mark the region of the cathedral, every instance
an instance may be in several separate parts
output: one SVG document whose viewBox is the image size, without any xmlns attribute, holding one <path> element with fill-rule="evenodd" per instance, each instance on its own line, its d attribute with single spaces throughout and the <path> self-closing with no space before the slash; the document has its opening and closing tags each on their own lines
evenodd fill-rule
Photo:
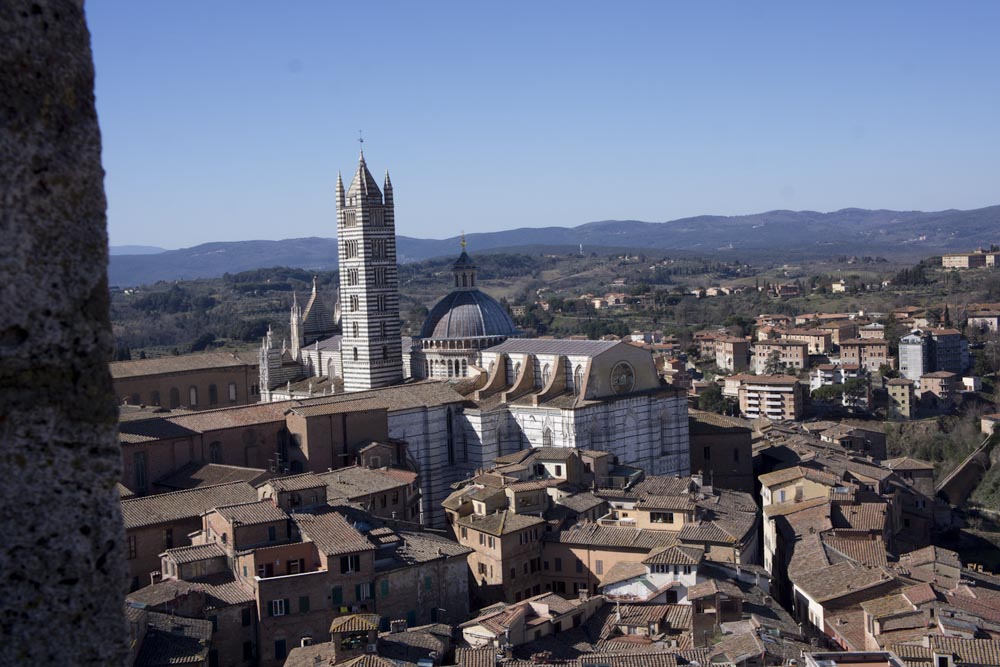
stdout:
<svg viewBox="0 0 1000 667">
<path fill-rule="evenodd" d="M 278 344 L 269 332 L 259 352 L 261 401 L 316 398 L 322 405 L 350 401 L 352 396 L 371 398 L 406 387 L 435 398 L 424 405 L 411 402 L 387 409 L 389 437 L 407 442 L 411 461 L 421 475 L 421 521 L 440 526 L 445 519 L 440 504 L 451 490 L 450 485 L 490 466 L 494 458 L 530 447 L 576 447 L 610 452 L 620 464 L 640 467 L 651 474 L 690 474 L 686 392 L 662 383 L 649 352 L 621 342 L 523 338 L 504 308 L 478 287 L 476 265 L 464 249 L 452 267 L 452 290 L 431 309 L 416 338 L 401 337 L 393 191 L 387 171 L 381 190 L 369 171 L 363 153 L 347 192 L 338 173 L 336 191 L 338 254 L 340 283 L 338 303 L 332 311 L 322 301 L 315 286 L 304 311 L 294 296 L 290 313 L 290 341 Z"/>
</svg>

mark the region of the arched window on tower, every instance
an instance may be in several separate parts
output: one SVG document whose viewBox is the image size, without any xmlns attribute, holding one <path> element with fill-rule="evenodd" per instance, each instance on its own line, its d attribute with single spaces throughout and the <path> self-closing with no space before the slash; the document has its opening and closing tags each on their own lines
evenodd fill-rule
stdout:
<svg viewBox="0 0 1000 667">
<path fill-rule="evenodd" d="M 353 351 L 353 360 L 357 362 L 359 357 L 358 352 L 358 348 L 354 346 Z"/>
<path fill-rule="evenodd" d="M 389 355 L 388 348 L 385 344 L 382 347 L 382 360 L 384 361 L 388 361 L 389 359 Z"/>
<path fill-rule="evenodd" d="M 357 322 L 353 322 L 352 325 L 352 334 L 354 338 L 358 338 L 359 336 L 359 325 Z"/>
<path fill-rule="evenodd" d="M 575 369 L 573 379 L 573 387 L 575 396 L 581 393 L 583 385 L 583 368 L 581 364 L 578 364 Z"/>
<path fill-rule="evenodd" d="M 350 309 L 353 313 L 359 310 L 359 299 L 357 295 L 351 295 L 349 303 L 350 303 Z"/>
<path fill-rule="evenodd" d="M 467 287 L 468 285 L 468 279 L 467 274 L 463 273 L 462 276 L 462 287 Z"/>
</svg>

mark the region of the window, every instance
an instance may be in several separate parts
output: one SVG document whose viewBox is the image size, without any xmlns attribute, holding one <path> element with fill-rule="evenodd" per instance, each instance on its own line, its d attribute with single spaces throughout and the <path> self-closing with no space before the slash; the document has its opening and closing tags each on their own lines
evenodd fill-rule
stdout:
<svg viewBox="0 0 1000 667">
<path fill-rule="evenodd" d="M 272 542 L 276 541 L 276 526 L 268 526 L 268 541 Z"/>
<path fill-rule="evenodd" d="M 382 360 L 384 361 L 388 361 L 389 359 L 388 347 L 384 344 L 382 347 Z"/>
<path fill-rule="evenodd" d="M 308 613 L 310 610 L 310 597 L 307 595 L 299 597 L 299 613 Z"/>
<path fill-rule="evenodd" d="M 358 311 L 360 306 L 359 301 L 359 297 L 356 295 L 350 295 L 349 304 L 350 311 L 354 312 Z"/>
<path fill-rule="evenodd" d="M 133 463 L 135 483 L 135 491 L 138 493 L 145 493 L 147 489 L 147 471 L 146 467 L 147 461 L 147 455 L 145 451 L 135 452 L 133 459 Z"/>
<path fill-rule="evenodd" d="M 287 654 L 286 643 L 286 639 L 276 639 L 274 643 L 274 651 L 276 660 L 284 660 Z"/>
<path fill-rule="evenodd" d="M 236 383 L 229 383 L 228 388 L 229 402 L 237 402 L 237 387 Z"/>
<path fill-rule="evenodd" d="M 603 574 L 603 561 L 599 559 L 595 561 L 595 572 L 598 576 Z"/>
<path fill-rule="evenodd" d="M 216 384 L 209 384 L 209 405 L 213 406 L 218 404 L 218 390 Z"/>
<path fill-rule="evenodd" d="M 740 454 L 738 449 L 734 449 L 733 452 L 733 460 L 736 464 L 740 462 Z"/>
<path fill-rule="evenodd" d="M 358 602 L 366 600 L 373 599 L 374 597 L 373 584 L 365 582 L 366 583 L 356 584 L 356 598 Z"/>
<path fill-rule="evenodd" d="M 583 372 L 582 365 L 577 365 L 577 366 L 574 372 L 573 380 L 573 384 L 574 394 L 579 394 L 582 389 L 583 381 Z"/>
<path fill-rule="evenodd" d="M 516 568 L 511 566 L 510 571 L 510 576 L 511 580 L 516 579 Z"/>
<path fill-rule="evenodd" d="M 358 338 L 359 336 L 359 325 L 357 322 L 353 322 L 352 325 L 352 334 L 354 338 Z"/>
<path fill-rule="evenodd" d="M 340 557 L 341 573 L 351 573 L 360 571 L 360 555 L 350 555 Z"/>
<path fill-rule="evenodd" d="M 703 460 L 707 462 L 711 460 L 711 450 L 710 446 L 706 446 L 704 447 L 703 448 Z"/>
<path fill-rule="evenodd" d="M 164 549 L 169 549 L 173 548 L 173 528 L 166 528 L 164 531 L 164 540 L 163 538 L 164 545 Z"/>
<path fill-rule="evenodd" d="M 354 361 L 358 361 L 359 357 L 358 348 L 354 346 L 353 351 L 353 359 Z"/>
<path fill-rule="evenodd" d="M 577 573 L 582 573 L 583 571 L 583 561 L 578 558 L 576 559 L 575 568 Z"/>
<path fill-rule="evenodd" d="M 348 269 L 347 274 L 347 282 L 349 286 L 357 286 L 359 283 L 359 276 L 358 269 L 354 268 L 352 269 Z"/>
<path fill-rule="evenodd" d="M 197 391 L 197 387 L 193 386 L 189 386 L 189 406 L 195 406 L 198 404 Z"/>
<path fill-rule="evenodd" d="M 332 605 L 336 606 L 343 604 L 343 590 L 341 586 L 336 586 L 331 589 L 331 597 Z"/>
<path fill-rule="evenodd" d="M 562 465 L 555 465 L 554 470 L 554 474 L 557 478 L 562 476 Z"/>
<path fill-rule="evenodd" d="M 252 625 L 252 612 L 250 608 L 243 608 L 241 611 L 241 620 L 242 626 L 247 627 Z"/>
<path fill-rule="evenodd" d="M 286 600 L 282 599 L 271 600 L 270 610 L 271 612 L 271 616 L 282 616 L 286 614 Z"/>
<path fill-rule="evenodd" d="M 217 464 L 222 463 L 221 442 L 216 441 L 209 444 L 209 459 L 210 463 Z"/>
<path fill-rule="evenodd" d="M 170 408 L 174 409 L 180 407 L 180 397 L 179 390 L 175 387 L 170 389 Z"/>
<path fill-rule="evenodd" d="M 482 575 L 486 575 L 486 565 L 483 563 L 478 563 L 478 573 Z"/>
<path fill-rule="evenodd" d="M 358 240 L 348 240 L 344 242 L 344 254 L 346 259 L 350 259 L 358 257 Z"/>
<path fill-rule="evenodd" d="M 127 559 L 135 559 L 137 556 L 137 552 L 136 535 L 127 535 Z"/>
<path fill-rule="evenodd" d="M 132 393 L 127 402 L 131 405 L 140 405 L 141 401 L 140 395 L 137 393 Z"/>
<path fill-rule="evenodd" d="M 380 582 L 381 596 L 386 599 L 389 595 L 390 587 L 389 581 L 384 579 Z"/>
<path fill-rule="evenodd" d="M 428 592 L 432 590 L 433 586 L 433 578 L 430 576 L 424 576 L 424 590 Z"/>
<path fill-rule="evenodd" d="M 650 512 L 650 518 L 651 522 L 656 523 L 674 523 L 674 514 L 667 512 Z"/>
<path fill-rule="evenodd" d="M 557 573 L 562 571 L 562 562 L 561 558 L 557 557 L 555 558 L 554 559 L 554 569 Z"/>
<path fill-rule="evenodd" d="M 461 526 L 461 538 L 465 540 L 468 536 L 467 531 L 468 533 L 467 528 L 463 526 L 462 528 Z"/>
<path fill-rule="evenodd" d="M 543 430 L 543 447 L 552 447 L 552 432 L 551 428 L 547 427 Z"/>
</svg>

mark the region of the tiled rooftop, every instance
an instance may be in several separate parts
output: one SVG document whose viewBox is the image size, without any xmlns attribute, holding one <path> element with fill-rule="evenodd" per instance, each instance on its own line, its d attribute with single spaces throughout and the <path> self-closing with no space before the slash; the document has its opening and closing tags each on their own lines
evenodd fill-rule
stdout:
<svg viewBox="0 0 1000 667">
<path fill-rule="evenodd" d="M 342 516 L 334 511 L 320 514 L 294 514 L 293 518 L 305 538 L 314 542 L 321 551 L 329 556 L 375 550 L 375 546 Z"/>
<path fill-rule="evenodd" d="M 126 530 L 197 517 L 203 513 L 216 507 L 235 503 L 255 501 L 257 497 L 257 491 L 244 481 L 161 494 L 133 498 L 120 501 Z"/>
</svg>

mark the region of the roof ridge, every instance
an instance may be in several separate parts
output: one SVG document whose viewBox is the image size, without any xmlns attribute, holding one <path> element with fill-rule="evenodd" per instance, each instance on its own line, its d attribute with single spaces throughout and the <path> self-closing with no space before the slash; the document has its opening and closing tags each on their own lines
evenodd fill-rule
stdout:
<svg viewBox="0 0 1000 667">
<path fill-rule="evenodd" d="M 126 503 L 132 503 L 143 500 L 161 498 L 165 496 L 175 496 L 175 494 L 182 494 L 205 491 L 211 489 L 225 486 L 229 486 L 241 484 L 246 484 L 252 487 L 249 483 L 244 480 L 232 480 L 234 481 L 196 487 L 189 489 L 184 489 L 162 493 L 146 495 L 123 499 L 119 502 Z"/>
</svg>

